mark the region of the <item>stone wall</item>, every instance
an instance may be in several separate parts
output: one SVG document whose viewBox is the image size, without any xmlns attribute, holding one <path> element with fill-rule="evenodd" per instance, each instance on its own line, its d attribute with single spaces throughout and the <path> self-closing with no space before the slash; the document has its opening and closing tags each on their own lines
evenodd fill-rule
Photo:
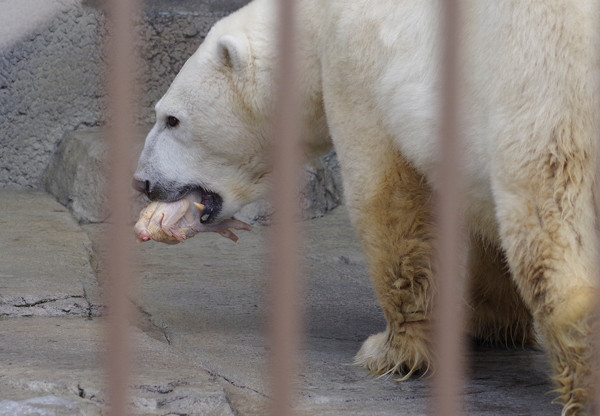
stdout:
<svg viewBox="0 0 600 416">
<path fill-rule="evenodd" d="M 109 214 L 103 211 L 103 152 L 102 133 L 105 93 L 103 76 L 105 67 L 104 42 L 107 32 L 101 0 L 8 0 L 6 9 L 0 16 L 0 188 L 44 188 L 50 192 L 82 222 L 105 221 Z M 141 147 L 145 133 L 154 120 L 154 105 L 163 94 L 188 57 L 195 51 L 215 22 L 245 4 L 249 0 L 145 0 L 143 11 L 138 18 L 140 69 L 139 123 L 141 134 L 136 140 Z M 341 203 L 341 186 L 337 162 L 334 156 L 329 155 L 307 166 L 306 184 L 301 200 L 307 218 L 318 217 Z M 260 202 L 247 207 L 239 214 L 240 218 L 255 223 L 269 223 L 271 210 L 267 203 Z"/>
<path fill-rule="evenodd" d="M 15 34 L 11 42 L 5 42 L 0 51 L 0 187 L 35 187 L 39 184 L 56 144 L 66 131 L 99 124 L 101 120 L 100 101 L 103 95 L 101 83 L 102 58 L 100 40 L 100 14 L 75 2 L 66 6 L 47 11 L 41 19 L 33 21 L 34 28 L 23 25 L 16 28 L 20 35 Z M 12 0 L 9 4 L 3 3 L 3 8 L 20 8 L 19 0 Z M 25 7 L 17 15 L 8 17 L 18 18 L 32 10 Z M 23 4 L 32 3 L 25 0 Z"/>
<path fill-rule="evenodd" d="M 105 31 L 103 14 L 99 7 L 102 1 L 63 0 L 50 2 L 46 0 L 10 0 L 3 3 L 3 11 L 0 15 L 0 140 L 0 187 L 19 188 L 27 187 L 36 188 L 42 183 L 44 173 L 57 146 L 66 133 L 103 125 L 103 72 L 104 68 L 103 45 Z M 248 0 L 204 0 L 200 1 L 180 0 L 146 0 L 138 23 L 142 66 L 140 77 L 142 87 L 140 124 L 148 124 L 153 119 L 153 105 L 164 92 L 185 61 L 199 45 L 209 29 L 215 21 L 245 4 Z"/>
</svg>

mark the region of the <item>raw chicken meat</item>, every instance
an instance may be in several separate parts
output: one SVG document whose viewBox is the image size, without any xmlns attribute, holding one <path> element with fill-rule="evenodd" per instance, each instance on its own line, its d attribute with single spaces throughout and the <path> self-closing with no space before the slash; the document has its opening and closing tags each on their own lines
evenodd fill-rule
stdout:
<svg viewBox="0 0 600 416">
<path fill-rule="evenodd" d="M 135 226 L 135 233 L 141 242 L 152 240 L 169 244 L 176 244 L 184 241 L 200 232 L 215 232 L 235 242 L 239 239 L 230 229 L 251 231 L 250 225 L 238 220 L 230 219 L 214 224 L 205 224 L 201 222 L 202 213 L 205 209 L 204 205 L 194 200 L 194 194 L 174 202 L 153 202 L 143 209 Z"/>
</svg>

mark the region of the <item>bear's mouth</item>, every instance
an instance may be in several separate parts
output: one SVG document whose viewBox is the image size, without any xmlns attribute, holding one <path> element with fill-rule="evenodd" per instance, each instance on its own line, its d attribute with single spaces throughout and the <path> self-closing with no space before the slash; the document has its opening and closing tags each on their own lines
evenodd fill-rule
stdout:
<svg viewBox="0 0 600 416">
<path fill-rule="evenodd" d="M 217 193 L 200 188 L 190 192 L 190 196 L 195 200 L 198 195 L 199 203 L 204 206 L 200 219 L 201 223 L 206 224 L 214 222 L 219 215 L 221 211 L 223 203 L 222 198 Z"/>
<path fill-rule="evenodd" d="M 215 222 L 221 211 L 223 203 L 222 198 L 217 193 L 200 186 L 190 186 L 180 190 L 178 199 L 186 198 L 197 203 L 202 204 L 204 208 L 200 216 L 200 222 L 204 224 L 209 224 Z"/>
<path fill-rule="evenodd" d="M 222 197 L 217 193 L 199 185 L 169 186 L 155 186 L 150 189 L 150 186 L 146 185 L 145 193 L 152 201 L 174 202 L 186 198 L 192 201 L 203 205 L 204 207 L 200 217 L 201 224 L 209 224 L 216 221 L 222 209 L 223 203 Z"/>
</svg>

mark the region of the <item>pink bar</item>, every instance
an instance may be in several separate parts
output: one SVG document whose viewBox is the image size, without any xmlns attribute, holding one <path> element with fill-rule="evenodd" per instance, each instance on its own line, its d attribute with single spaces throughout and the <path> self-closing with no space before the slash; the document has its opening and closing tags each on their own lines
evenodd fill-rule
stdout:
<svg viewBox="0 0 600 416">
<path fill-rule="evenodd" d="M 596 416 L 600 416 L 600 324 L 600 299 L 596 305 L 595 315 L 592 321 L 596 323 L 593 327 L 592 335 L 592 345 L 596 348 L 592 356 L 595 361 L 593 378 L 595 385 L 595 397 L 592 396 L 592 400 L 594 401 L 592 414 Z M 596 226 L 596 264 L 600 273 L 600 145 L 596 148 L 597 154 L 595 177 L 595 182 L 594 186 L 596 187 L 594 195 Z M 596 115 L 596 127 L 600 126 L 600 108 Z M 600 143 L 600 130 L 595 131 L 597 143 Z M 600 286 L 600 274 L 596 277 L 598 286 Z M 597 55 L 596 60 L 600 55 L 600 51 L 596 51 Z M 595 92 L 600 95 L 600 90 Z M 600 88 L 600 82 L 597 87 Z M 596 7 L 600 7 L 599 3 Z M 600 77 L 600 74 L 595 75 Z"/>
<path fill-rule="evenodd" d="M 107 173 L 108 179 L 109 208 L 111 213 L 109 228 L 105 238 L 106 242 L 108 286 L 107 288 L 109 317 L 108 328 L 108 387 L 110 406 L 110 416 L 120 416 L 128 413 L 128 387 L 131 372 L 128 327 L 130 314 L 128 296 L 131 292 L 131 259 L 133 254 L 131 226 L 128 222 L 131 173 L 128 166 L 132 159 L 132 140 L 136 133 L 133 127 L 135 117 L 133 109 L 135 77 L 135 43 L 133 17 L 137 11 L 138 5 L 136 0 L 108 0 L 107 5 L 109 36 L 107 51 L 109 63 L 108 70 L 108 95 L 109 99 L 108 116 L 108 157 L 110 169 Z"/>
<path fill-rule="evenodd" d="M 434 379 L 435 400 L 433 406 L 433 415 L 459 416 L 462 412 L 462 397 L 464 382 L 464 347 L 462 337 L 457 334 L 462 334 L 464 308 L 461 307 L 463 286 L 460 273 L 463 248 L 462 233 L 462 223 L 460 202 L 461 188 L 460 173 L 459 112 L 458 103 L 460 79 L 459 68 L 459 0 L 444 0 L 442 14 L 441 51 L 442 55 L 441 78 L 442 83 L 441 106 L 440 150 L 442 157 L 439 168 L 440 185 L 437 202 L 438 228 L 439 232 L 437 276 L 437 293 L 435 309 L 435 321 L 436 375 Z"/>
<path fill-rule="evenodd" d="M 294 16 L 294 0 L 280 0 L 279 21 L 279 75 L 276 94 L 277 103 L 273 131 L 275 145 L 274 154 L 274 193 L 273 200 L 276 212 L 271 232 L 271 262 L 272 266 L 271 283 L 272 308 L 270 322 L 272 355 L 271 360 L 272 394 L 273 400 L 272 415 L 285 416 L 294 414 L 294 381 L 298 366 L 299 345 L 301 341 L 301 304 L 304 296 L 299 255 L 300 239 L 298 192 L 300 185 L 301 150 L 300 145 L 300 124 L 297 116 L 299 105 L 298 95 L 296 91 L 295 54 L 294 40 L 296 27 Z"/>
<path fill-rule="evenodd" d="M 592 320 L 596 323 L 593 327 L 592 338 L 592 345 L 596 348 L 591 357 L 595 360 L 594 373 L 593 375 L 595 384 L 595 397 L 592 398 L 593 402 L 593 415 L 600 416 L 600 324 L 600 300 L 596 305 L 595 315 Z M 595 206 L 596 230 L 596 264 L 600 273 L 600 146 L 596 148 L 597 156 L 595 178 L 596 178 L 594 198 Z M 596 114 L 596 127 L 600 126 L 600 108 Z M 595 131 L 597 143 L 600 143 L 600 131 Z M 598 285 L 600 286 L 600 275 L 596 276 Z M 597 55 L 596 60 L 600 55 L 600 51 L 596 51 Z M 600 90 L 595 92 L 600 95 Z M 600 82 L 597 87 L 600 88 Z M 599 3 L 596 7 L 600 7 Z M 595 75 L 600 77 L 600 74 Z"/>
</svg>

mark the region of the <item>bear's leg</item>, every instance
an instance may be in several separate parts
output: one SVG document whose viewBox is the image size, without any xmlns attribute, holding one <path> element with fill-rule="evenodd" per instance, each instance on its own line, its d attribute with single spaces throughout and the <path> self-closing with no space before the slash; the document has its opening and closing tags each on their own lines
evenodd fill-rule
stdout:
<svg viewBox="0 0 600 416">
<path fill-rule="evenodd" d="M 555 129 L 553 140 L 543 147 L 524 153 L 519 146 L 507 146 L 499 152 L 494 168 L 494 186 L 501 240 L 518 289 L 533 315 L 548 350 L 560 396 L 564 403 L 563 415 L 586 414 L 593 393 L 591 379 L 592 357 L 591 336 L 591 319 L 596 303 L 596 249 L 595 220 L 592 188 L 594 181 L 594 151 L 585 151 L 573 145 L 572 130 L 567 126 Z"/>
<path fill-rule="evenodd" d="M 348 209 L 361 238 L 368 261 L 373 284 L 387 321 L 387 329 L 383 332 L 372 336 L 366 340 L 356 357 L 356 363 L 365 367 L 375 374 L 401 373 L 406 379 L 416 372 L 427 371 L 431 362 L 429 335 L 432 289 L 432 234 L 430 201 L 431 197 L 430 191 L 425 181 L 395 150 L 368 156 L 367 161 L 376 164 L 366 168 L 363 158 L 363 171 L 357 171 L 358 164 L 347 166 L 341 161 L 345 184 L 345 193 Z"/>
<path fill-rule="evenodd" d="M 486 241 L 483 237 L 476 235 L 471 235 L 468 266 L 469 284 L 469 334 L 478 341 L 496 345 L 517 346 L 530 345 L 536 343 L 533 327 L 532 317 L 521 297 L 512 278 L 503 252 L 496 244 Z"/>
</svg>

